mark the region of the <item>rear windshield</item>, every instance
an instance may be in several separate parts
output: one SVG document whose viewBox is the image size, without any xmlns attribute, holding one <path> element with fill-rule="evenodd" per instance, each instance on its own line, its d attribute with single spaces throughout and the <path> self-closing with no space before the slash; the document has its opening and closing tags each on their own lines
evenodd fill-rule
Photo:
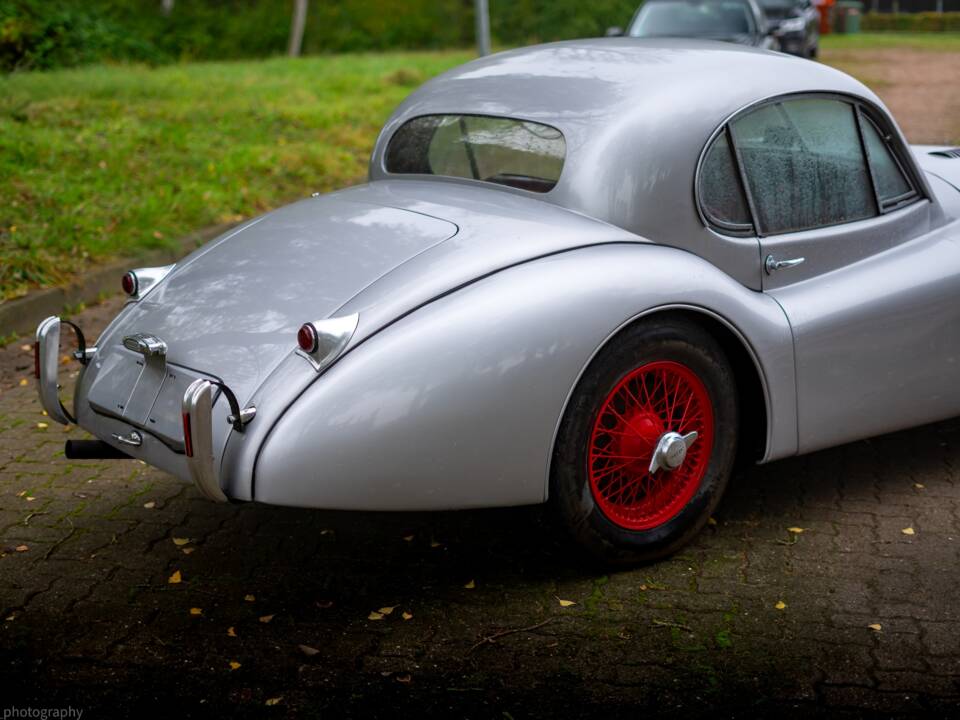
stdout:
<svg viewBox="0 0 960 720">
<path fill-rule="evenodd" d="M 386 154 L 386 170 L 391 173 L 406 174 L 424 174 L 473 179 L 542 193 L 550 191 L 559 180 L 565 157 L 565 139 L 560 131 L 544 124 L 507 118 L 469 115 L 429 115 L 413 119 L 404 124 L 391 138 Z"/>
</svg>

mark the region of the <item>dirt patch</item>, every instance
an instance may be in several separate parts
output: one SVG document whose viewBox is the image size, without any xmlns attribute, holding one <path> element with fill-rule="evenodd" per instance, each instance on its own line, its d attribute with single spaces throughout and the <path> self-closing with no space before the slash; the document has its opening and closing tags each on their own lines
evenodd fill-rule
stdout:
<svg viewBox="0 0 960 720">
<path fill-rule="evenodd" d="M 824 62 L 852 75 L 871 87 L 881 98 L 893 114 L 909 141 L 916 144 L 960 144 L 960 53 L 902 49 L 880 50 L 850 50 L 822 51 L 822 58 Z"/>
</svg>

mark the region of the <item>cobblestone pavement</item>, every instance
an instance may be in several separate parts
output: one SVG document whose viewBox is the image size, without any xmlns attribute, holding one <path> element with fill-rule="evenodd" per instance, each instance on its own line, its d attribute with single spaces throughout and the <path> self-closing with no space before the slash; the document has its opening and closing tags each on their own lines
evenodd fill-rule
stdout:
<svg viewBox="0 0 960 720">
<path fill-rule="evenodd" d="M 31 356 L 17 342 L 0 351 L 0 682 L 4 707 L 70 705 L 87 710 L 85 717 L 124 717 L 145 704 L 169 714 L 199 715 L 211 708 L 241 716 L 445 716 L 505 718 L 575 716 L 635 717 L 642 711 L 679 715 L 950 714 L 960 699 L 960 611 L 956 605 L 960 540 L 960 422 L 948 422 L 748 470 L 735 480 L 714 521 L 692 547 L 669 562 L 608 575 L 577 564 L 554 541 L 540 509 L 405 515 L 332 513 L 245 505 L 223 506 L 208 503 L 192 488 L 134 461 L 68 462 L 62 456 L 63 440 L 84 435 L 44 421 L 31 384 L 18 385 L 30 372 Z M 96 326 L 116 308 L 114 304 L 80 314 L 84 326 Z"/>
</svg>

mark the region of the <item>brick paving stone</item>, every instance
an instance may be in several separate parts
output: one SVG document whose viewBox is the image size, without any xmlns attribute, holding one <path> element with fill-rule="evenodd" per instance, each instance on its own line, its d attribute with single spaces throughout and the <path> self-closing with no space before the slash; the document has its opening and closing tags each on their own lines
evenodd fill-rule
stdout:
<svg viewBox="0 0 960 720">
<path fill-rule="evenodd" d="M 658 565 L 611 573 L 572 561 L 538 508 L 431 514 L 338 513 L 248 505 L 216 505 L 167 475 L 133 462 L 65 462 L 62 440 L 81 433 L 35 428 L 42 418 L 31 387 L 20 388 L 15 374 L 0 381 L 0 684 L 30 698 L 84 702 L 89 709 L 132 709 L 140 697 L 180 698 L 188 716 L 209 702 L 243 716 L 258 717 L 266 697 L 282 696 L 290 709 L 321 708 L 336 716 L 384 706 L 425 708 L 440 717 L 477 701 L 494 716 L 556 717 L 573 707 L 628 718 L 640 707 L 697 715 L 725 708 L 732 714 L 760 708 L 782 716 L 947 713 L 960 702 L 960 571 L 960 423 L 953 421 L 746 470 L 737 476 L 711 524 L 687 551 Z M 395 607 L 383 620 L 368 620 L 372 610 Z M 171 540 L 189 537 L 188 555 Z M 178 569 L 182 583 L 167 582 Z M 558 597 L 577 603 L 563 609 Z"/>
</svg>

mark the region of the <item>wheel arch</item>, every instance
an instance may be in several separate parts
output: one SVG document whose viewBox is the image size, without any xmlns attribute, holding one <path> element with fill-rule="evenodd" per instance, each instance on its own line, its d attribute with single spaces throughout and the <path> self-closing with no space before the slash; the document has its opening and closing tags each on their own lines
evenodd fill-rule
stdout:
<svg viewBox="0 0 960 720">
<path fill-rule="evenodd" d="M 679 303 L 673 303 L 647 309 L 624 322 L 606 337 L 586 362 L 570 388 L 554 432 L 552 447 L 555 451 L 561 425 L 576 388 L 598 355 L 610 342 L 636 324 L 660 317 L 682 317 L 699 325 L 718 341 L 731 364 L 737 389 L 737 400 L 741 411 L 738 432 L 743 441 L 739 446 L 737 462 L 760 462 L 767 458 L 771 446 L 770 423 L 771 404 L 767 381 L 757 355 L 747 338 L 735 324 L 717 312 L 702 306 Z M 551 475 L 553 471 L 554 452 L 548 460 L 544 497 L 548 500 Z"/>
</svg>

